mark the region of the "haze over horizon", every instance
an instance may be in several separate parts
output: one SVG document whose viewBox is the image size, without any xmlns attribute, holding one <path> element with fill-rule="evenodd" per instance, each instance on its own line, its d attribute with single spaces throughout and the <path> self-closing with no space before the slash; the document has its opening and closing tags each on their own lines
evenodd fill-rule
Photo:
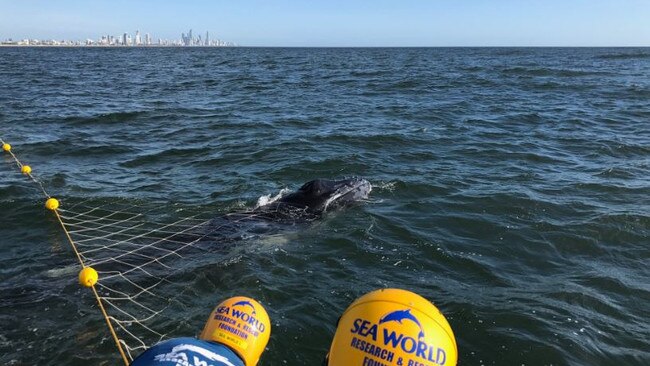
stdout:
<svg viewBox="0 0 650 366">
<path fill-rule="evenodd" d="M 287 0 L 278 1 L 246 0 L 234 3 L 222 1 L 194 0 L 181 3 L 166 0 L 134 3 L 122 0 L 85 2 L 78 0 L 64 0 L 53 2 L 42 0 L 29 0 L 18 2 L 0 0 L 0 40 L 9 38 L 68 39 L 82 39 L 136 32 L 149 33 L 155 38 L 177 39 L 190 29 L 245 46 L 305 46 L 309 47 L 444 46 L 650 46 L 650 0 L 607 1 L 603 0 L 563 2 L 559 0 L 533 1 L 497 0 L 491 1 L 469 0 L 461 2 L 446 0 L 427 2 L 412 0 L 396 2 L 386 0 L 349 2 L 338 0 L 316 3 Z"/>
</svg>

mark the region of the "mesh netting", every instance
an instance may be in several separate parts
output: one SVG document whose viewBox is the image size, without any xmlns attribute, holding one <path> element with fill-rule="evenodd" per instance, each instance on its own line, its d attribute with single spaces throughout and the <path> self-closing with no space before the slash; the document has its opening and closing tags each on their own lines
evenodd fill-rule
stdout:
<svg viewBox="0 0 650 366">
<path fill-rule="evenodd" d="M 132 359 L 147 348 L 165 339 L 178 321 L 178 314 L 187 313 L 186 304 L 193 292 L 191 283 L 197 267 L 215 262 L 233 254 L 231 247 L 243 240 L 249 240 L 263 234 L 272 236 L 272 227 L 264 225 L 264 218 L 269 212 L 245 211 L 215 216 L 214 212 L 195 214 L 179 212 L 167 206 L 145 207 L 141 204 L 129 205 L 126 201 L 107 204 L 92 200 L 69 206 L 63 205 L 58 211 L 64 227 L 74 242 L 84 265 L 94 268 L 100 276 L 96 288 L 127 357 Z"/>
<path fill-rule="evenodd" d="M 232 245 L 242 240 L 249 240 L 263 235 L 265 239 L 273 239 L 280 224 L 294 225 L 296 221 L 310 221 L 317 218 L 305 208 L 272 204 L 288 191 L 283 190 L 274 197 L 264 196 L 259 199 L 257 206 L 264 206 L 263 210 L 255 209 L 220 215 L 210 210 L 195 208 L 191 210 L 170 204 L 144 204 L 138 201 L 123 199 L 93 198 L 80 202 L 59 201 L 51 197 L 40 180 L 32 174 L 31 167 L 23 164 L 4 141 L 0 139 L 3 149 L 19 169 L 48 200 L 46 207 L 52 210 L 82 267 L 92 267 L 98 274 L 98 280 L 91 288 L 124 363 L 127 364 L 144 350 L 166 338 L 178 328 L 178 315 L 187 313 L 188 297 L 192 295 L 194 276 L 198 267 L 212 264 L 225 258 L 219 254 L 233 255 Z M 276 225 L 267 225 L 270 217 Z M 56 207 L 48 205 L 53 199 Z"/>
<path fill-rule="evenodd" d="M 96 285 L 97 291 L 115 328 L 120 342 L 131 359 L 145 349 L 165 338 L 166 334 L 161 330 L 166 318 L 172 317 L 175 313 L 171 306 L 185 290 L 181 284 L 174 281 L 174 276 L 183 271 L 192 258 L 211 250 L 211 241 L 215 239 L 212 235 L 217 228 L 210 228 L 210 220 L 194 215 L 170 221 L 152 209 L 144 211 L 137 207 L 118 203 L 106 204 L 94 207 L 86 203 L 58 209 L 64 225 L 77 247 L 78 252 L 86 266 L 92 267 L 99 273 L 99 280 Z"/>
<path fill-rule="evenodd" d="M 228 246 L 240 240 L 248 239 L 265 231 L 265 225 L 246 225 L 251 220 L 256 220 L 270 213 L 242 212 L 215 217 L 215 212 L 194 213 L 169 205 L 144 205 L 140 202 L 132 204 L 130 200 L 107 200 L 96 198 L 77 203 L 62 201 L 60 206 L 53 211 L 67 237 L 82 267 L 92 267 L 100 275 L 93 291 L 123 359 L 127 363 L 148 347 L 163 340 L 178 327 L 178 314 L 186 311 L 186 303 L 182 297 L 192 290 L 188 273 L 194 273 L 197 266 L 213 263 L 221 257 L 214 252 L 228 252 Z M 4 151 L 9 154 L 19 169 L 34 183 L 46 198 L 51 198 L 44 186 L 9 148 Z M 0 139 L 0 144 L 7 145 Z"/>
</svg>

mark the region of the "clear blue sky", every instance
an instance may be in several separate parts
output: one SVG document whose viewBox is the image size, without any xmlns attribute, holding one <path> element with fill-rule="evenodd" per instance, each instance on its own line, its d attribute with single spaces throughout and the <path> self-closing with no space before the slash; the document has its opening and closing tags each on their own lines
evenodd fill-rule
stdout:
<svg viewBox="0 0 650 366">
<path fill-rule="evenodd" d="M 650 46 L 650 0 L 354 0 L 155 0 L 110 0 L 0 0 L 0 39 L 15 38 L 97 39 L 102 34 L 118 35 L 127 32 L 151 33 L 154 38 L 176 39 L 190 28 L 202 34 L 208 31 L 221 39 L 251 46 Z"/>
</svg>

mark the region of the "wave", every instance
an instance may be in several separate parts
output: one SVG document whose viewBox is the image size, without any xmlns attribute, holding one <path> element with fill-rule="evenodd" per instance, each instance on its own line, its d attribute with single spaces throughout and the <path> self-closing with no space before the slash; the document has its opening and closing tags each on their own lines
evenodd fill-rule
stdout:
<svg viewBox="0 0 650 366">
<path fill-rule="evenodd" d="M 146 115 L 150 112 L 142 110 L 143 111 L 125 111 L 105 113 L 92 116 L 72 116 L 61 119 L 63 123 L 71 124 L 76 126 L 89 125 L 116 124 L 123 122 L 131 121 L 142 116 Z"/>
<path fill-rule="evenodd" d="M 351 71 L 349 75 L 353 77 L 363 77 L 382 76 L 388 74 L 388 72 L 384 70 L 353 70 L 355 71 Z"/>
<path fill-rule="evenodd" d="M 530 76 L 566 77 L 600 76 L 612 75 L 611 73 L 603 71 L 590 71 L 575 69 L 566 69 L 544 68 L 532 68 L 519 66 L 517 67 L 506 68 L 502 70 L 502 73 L 507 75 Z"/>
<path fill-rule="evenodd" d="M 406 79 L 408 80 L 403 80 L 396 82 L 388 87 L 387 90 L 393 89 L 398 90 L 406 90 L 415 88 L 422 85 L 422 81 L 421 80 L 411 79 Z"/>
<path fill-rule="evenodd" d="M 634 179 L 635 177 L 634 173 L 622 168 L 613 167 L 604 170 L 599 173 L 595 174 L 595 176 L 603 178 L 608 178 L 629 179 Z"/>
<path fill-rule="evenodd" d="M 124 167 L 131 168 L 137 167 L 149 164 L 153 164 L 163 162 L 167 164 L 172 164 L 171 158 L 178 158 L 202 155 L 208 152 L 209 150 L 205 148 L 172 148 L 140 156 L 121 162 L 120 165 Z"/>
<path fill-rule="evenodd" d="M 92 143 L 88 141 L 92 139 L 91 135 L 82 133 L 78 133 L 73 137 L 67 137 L 59 140 L 39 142 L 24 145 L 29 148 L 32 153 L 47 156 L 63 156 L 78 157 L 101 156 L 112 156 L 118 154 L 126 154 L 133 153 L 138 150 L 135 146 L 131 146 L 124 144 L 113 144 L 96 142 Z M 63 150 L 61 146 L 67 146 Z"/>
<path fill-rule="evenodd" d="M 596 58 L 600 59 L 611 60 L 617 60 L 640 59 L 646 59 L 650 58 L 650 53 L 642 52 L 630 52 L 628 53 L 618 53 L 608 54 L 596 56 Z"/>
</svg>

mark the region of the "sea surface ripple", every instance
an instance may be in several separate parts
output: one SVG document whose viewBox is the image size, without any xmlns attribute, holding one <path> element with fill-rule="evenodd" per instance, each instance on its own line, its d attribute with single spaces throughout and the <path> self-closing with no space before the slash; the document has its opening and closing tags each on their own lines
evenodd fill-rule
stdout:
<svg viewBox="0 0 650 366">
<path fill-rule="evenodd" d="M 258 198 L 318 177 L 364 176 L 374 184 L 370 202 L 344 211 L 332 212 L 322 222 L 302 227 L 276 242 L 244 242 L 238 254 L 187 265 L 188 284 L 197 295 L 186 301 L 174 322 L 165 325 L 174 336 L 193 336 L 200 330 L 212 306 L 227 296 L 244 293 L 265 303 L 273 322 L 273 336 L 260 365 L 318 365 L 326 353 L 339 315 L 358 296 L 377 287 L 409 288 L 434 302 L 448 318 L 458 340 L 460 365 L 650 365 L 650 48 L 577 48 L 269 49 L 259 48 L 198 49 L 0 48 L 0 135 L 43 181 L 47 189 L 69 202 L 128 200 L 138 207 L 165 205 L 177 208 L 179 218 L 186 210 L 217 214 L 241 207 L 252 207 Z M 89 293 L 76 284 L 76 264 L 54 221 L 43 208 L 38 190 L 20 175 L 5 154 L 0 183 L 0 363 L 4 365 L 112 365 L 118 362 L 115 349 Z"/>
</svg>

